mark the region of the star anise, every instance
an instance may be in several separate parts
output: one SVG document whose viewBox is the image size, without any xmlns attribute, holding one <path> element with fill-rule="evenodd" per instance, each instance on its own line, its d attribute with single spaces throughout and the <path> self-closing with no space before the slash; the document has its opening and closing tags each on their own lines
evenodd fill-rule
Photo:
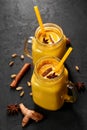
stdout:
<svg viewBox="0 0 87 130">
<path fill-rule="evenodd" d="M 45 44 L 48 44 L 48 38 L 47 40 L 44 36 L 43 41 Z"/>
<path fill-rule="evenodd" d="M 85 91 L 85 86 L 84 82 L 76 82 L 75 85 L 76 86 L 78 91 L 81 92 L 81 91 Z"/>
<path fill-rule="evenodd" d="M 17 104 L 11 104 L 7 106 L 8 115 L 9 114 L 18 114 L 19 110 L 19 105 Z"/>
</svg>

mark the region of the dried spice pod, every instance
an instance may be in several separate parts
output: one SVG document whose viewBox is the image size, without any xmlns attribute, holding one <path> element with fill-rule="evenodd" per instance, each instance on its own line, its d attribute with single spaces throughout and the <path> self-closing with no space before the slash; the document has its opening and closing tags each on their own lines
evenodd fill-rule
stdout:
<svg viewBox="0 0 87 130">
<path fill-rule="evenodd" d="M 29 94 L 31 97 L 33 95 L 31 91 Z"/>
<path fill-rule="evenodd" d="M 84 82 L 76 82 L 75 85 L 76 86 L 78 91 L 81 92 L 81 91 L 85 91 L 85 86 Z"/>
<path fill-rule="evenodd" d="M 31 85 L 31 82 L 28 81 L 27 84 L 30 88 Z"/>
<path fill-rule="evenodd" d="M 76 65 L 75 67 L 76 71 L 79 71 L 79 66 Z"/>
<path fill-rule="evenodd" d="M 7 106 L 7 110 L 8 114 L 18 114 L 19 110 L 20 109 L 18 104 L 11 104 Z"/>
<path fill-rule="evenodd" d="M 22 90 L 20 94 L 20 97 L 24 96 L 24 91 Z"/>
<path fill-rule="evenodd" d="M 14 54 L 10 55 L 13 57 L 11 58 L 14 58 L 18 56 L 15 52 Z"/>
<path fill-rule="evenodd" d="M 16 76 L 16 74 L 12 74 L 11 77 L 13 80 Z"/>
<path fill-rule="evenodd" d="M 28 37 L 32 40 L 33 38 L 33 36 Z"/>
<path fill-rule="evenodd" d="M 15 61 L 10 61 L 9 64 L 9 66 L 13 66 L 14 62 Z"/>
<path fill-rule="evenodd" d="M 24 55 L 22 55 L 20 56 L 21 60 L 24 60 Z"/>
<path fill-rule="evenodd" d="M 23 90 L 23 88 L 24 87 L 20 86 L 15 89 L 18 91 Z"/>
</svg>

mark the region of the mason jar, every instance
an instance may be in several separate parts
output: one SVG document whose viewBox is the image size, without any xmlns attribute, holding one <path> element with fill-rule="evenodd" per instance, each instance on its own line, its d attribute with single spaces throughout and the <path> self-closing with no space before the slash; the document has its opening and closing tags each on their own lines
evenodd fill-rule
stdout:
<svg viewBox="0 0 87 130">
<path fill-rule="evenodd" d="M 63 31 L 60 26 L 57 25 L 52 23 L 48 23 L 44 24 L 44 31 L 43 33 L 40 27 L 37 28 L 35 32 L 35 36 L 32 39 L 32 55 L 33 63 L 35 64 L 38 59 L 44 56 L 53 56 L 57 57 L 61 59 L 65 53 L 66 51 L 66 45 L 67 39 L 63 32 Z M 25 44 L 24 51 L 27 56 L 31 55 L 30 54 L 28 48 L 30 45 L 28 41 Z"/>
<path fill-rule="evenodd" d="M 51 77 L 49 77 L 50 73 L 54 73 L 52 72 L 56 69 L 55 68 L 58 64 L 60 60 L 60 59 L 55 57 L 51 57 L 45 56 L 47 57 L 40 58 L 36 63 L 34 69 L 33 74 L 31 78 L 32 92 L 33 96 L 33 100 L 35 103 L 36 104 L 45 109 L 50 110 L 55 110 L 60 109 L 63 105 L 65 101 L 67 102 L 71 102 L 73 103 L 76 99 L 75 95 L 75 91 L 73 87 L 71 91 L 72 93 L 72 95 L 68 95 L 68 90 L 67 86 L 69 82 L 68 77 L 68 71 L 64 66 L 64 64 L 57 73 L 55 71 L 55 76 Z M 52 68 L 50 72 L 48 73 L 44 73 L 46 72 L 48 72 L 46 71 L 50 69 L 48 68 Z M 49 75 L 48 76 L 48 77 L 45 76 Z"/>
</svg>

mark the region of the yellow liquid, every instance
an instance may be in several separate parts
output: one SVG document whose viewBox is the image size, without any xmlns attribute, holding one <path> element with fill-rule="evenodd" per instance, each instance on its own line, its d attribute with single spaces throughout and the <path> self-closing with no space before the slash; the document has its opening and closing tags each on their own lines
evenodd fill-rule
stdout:
<svg viewBox="0 0 87 130">
<path fill-rule="evenodd" d="M 57 63 L 58 65 L 58 61 L 57 61 L 52 58 L 53 59 L 48 59 L 44 61 L 43 60 L 39 63 L 38 64 L 35 71 L 34 72 L 31 79 L 32 87 L 33 99 L 36 104 L 46 109 L 51 110 L 56 110 L 60 108 L 61 108 L 64 103 L 64 97 L 67 93 L 67 90 L 66 83 L 68 80 L 68 72 L 64 67 L 64 72 L 62 67 L 60 71 L 59 72 L 59 77 L 54 78 L 52 79 L 48 79 L 43 77 L 42 74 L 45 70 L 51 67 L 54 68 Z"/>
<path fill-rule="evenodd" d="M 51 25 L 55 25 L 53 24 L 50 25 L 50 27 L 45 27 L 45 32 L 42 32 L 40 29 L 36 30 L 35 37 L 34 39 L 33 37 L 32 44 L 33 42 L 32 47 L 32 53 L 33 63 L 35 64 L 37 60 L 44 56 L 53 56 L 57 57 L 61 59 L 65 53 L 66 51 L 66 39 L 65 34 L 64 36 L 61 30 L 61 29 L 58 28 L 54 26 L 51 27 Z M 48 43 L 47 44 L 43 42 L 43 38 L 45 37 L 45 39 L 46 39 Z"/>
</svg>

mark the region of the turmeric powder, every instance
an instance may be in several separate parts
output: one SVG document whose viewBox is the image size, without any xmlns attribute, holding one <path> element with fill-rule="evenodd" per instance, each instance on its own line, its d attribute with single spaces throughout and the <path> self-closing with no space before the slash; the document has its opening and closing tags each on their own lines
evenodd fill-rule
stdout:
<svg viewBox="0 0 87 130">
<path fill-rule="evenodd" d="M 43 119 L 43 115 L 33 110 L 31 110 L 24 106 L 23 103 L 20 103 L 19 106 L 21 111 L 24 116 L 22 122 L 22 127 L 24 127 L 29 121 L 31 119 L 35 120 L 37 122 Z"/>
</svg>

